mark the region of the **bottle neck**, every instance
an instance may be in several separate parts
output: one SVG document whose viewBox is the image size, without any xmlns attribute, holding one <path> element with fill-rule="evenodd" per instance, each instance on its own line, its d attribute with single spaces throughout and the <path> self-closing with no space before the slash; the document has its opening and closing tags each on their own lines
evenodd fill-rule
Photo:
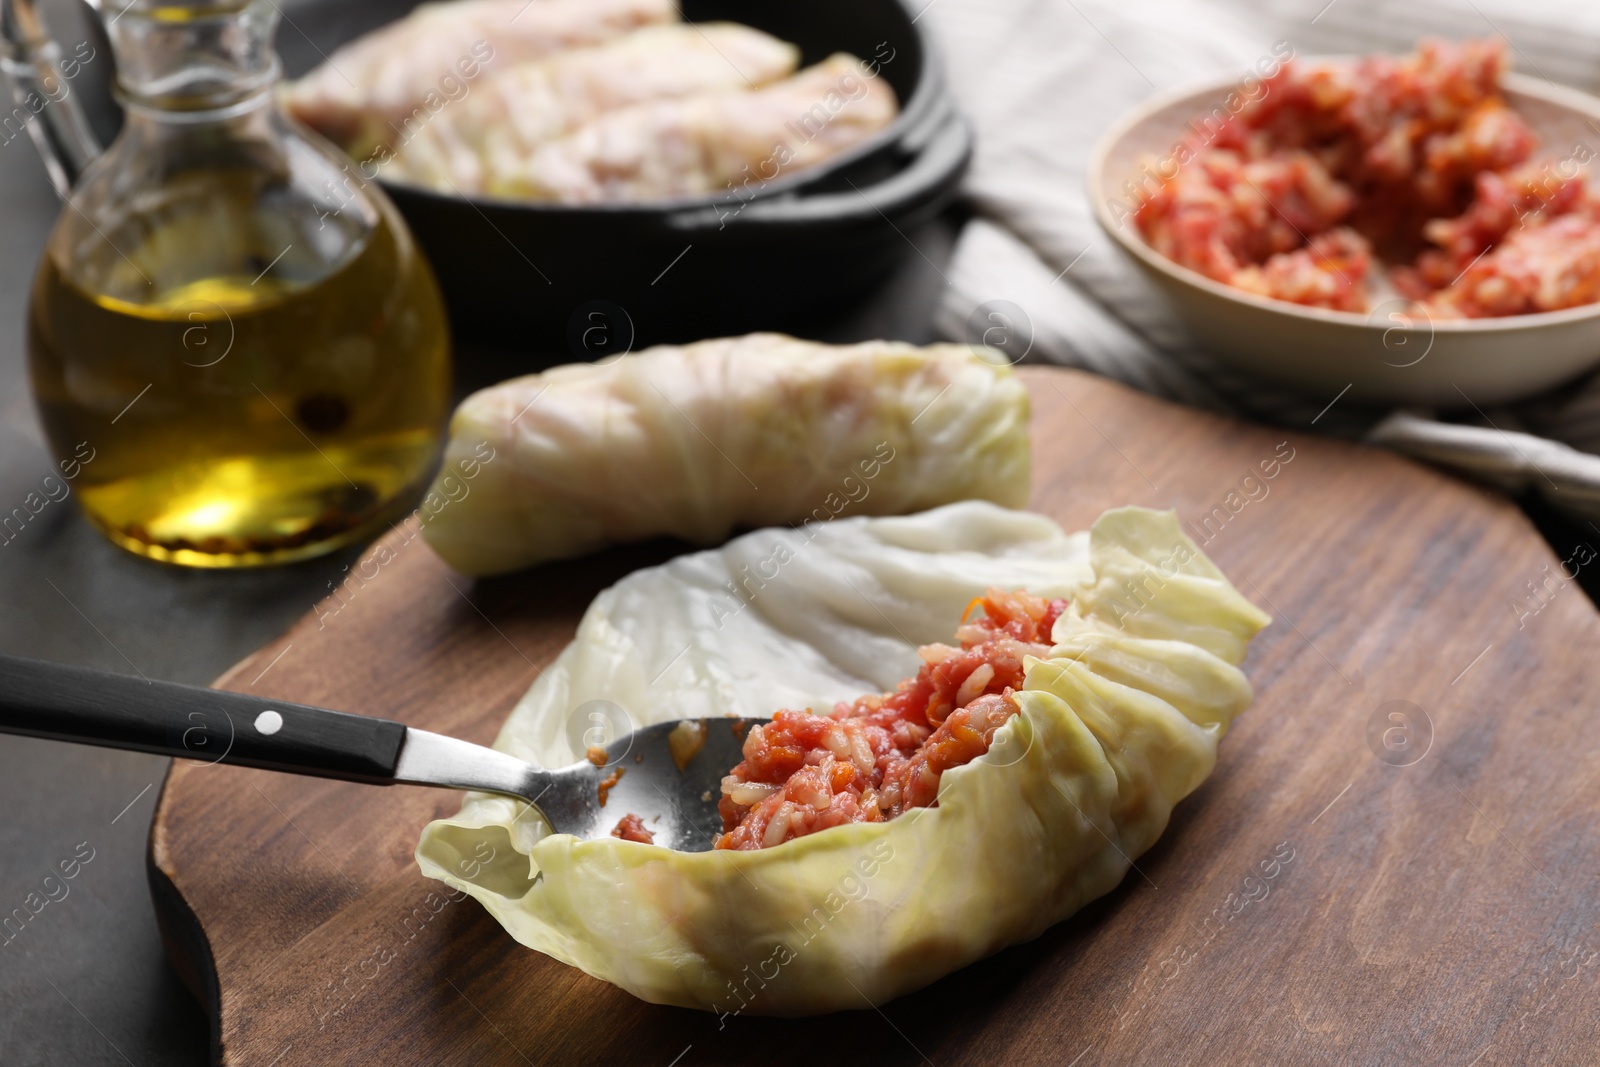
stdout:
<svg viewBox="0 0 1600 1067">
<path fill-rule="evenodd" d="M 154 96 L 131 91 L 119 80 L 111 92 L 125 112 L 125 123 L 156 126 L 181 126 L 217 123 L 269 111 L 276 106 L 275 88 L 278 78 L 276 74 L 272 79 L 259 86 L 215 93 Z"/>
<path fill-rule="evenodd" d="M 272 0 L 123 0 L 107 3 L 103 10 L 117 63 L 119 99 L 132 110 L 155 112 L 174 119 L 208 120 L 237 109 L 248 110 L 269 99 L 282 70 L 271 44 L 279 13 Z"/>
</svg>

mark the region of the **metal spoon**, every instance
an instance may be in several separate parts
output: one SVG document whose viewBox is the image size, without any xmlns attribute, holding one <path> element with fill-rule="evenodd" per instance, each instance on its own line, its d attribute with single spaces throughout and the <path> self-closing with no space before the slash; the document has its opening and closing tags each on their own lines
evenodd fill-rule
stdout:
<svg viewBox="0 0 1600 1067">
<path fill-rule="evenodd" d="M 141 679 L 59 664 L 0 655 L 0 732 L 379 785 L 400 783 L 486 791 L 520 798 L 537 808 L 556 831 L 584 838 L 606 838 L 625 814 L 637 814 L 658 845 L 682 851 L 708 851 L 723 827 L 717 808 L 722 777 L 740 760 L 745 726 L 763 720 L 703 719 L 704 743 L 680 771 L 667 741 L 678 722 L 654 725 L 617 738 L 604 747 L 604 764 L 587 760 L 559 769 L 544 769 L 486 747 L 390 721 L 230 692 Z"/>
</svg>

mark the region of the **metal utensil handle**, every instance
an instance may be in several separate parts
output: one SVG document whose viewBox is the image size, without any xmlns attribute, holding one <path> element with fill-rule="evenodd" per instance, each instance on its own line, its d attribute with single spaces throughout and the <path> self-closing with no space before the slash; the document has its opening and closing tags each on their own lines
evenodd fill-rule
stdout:
<svg viewBox="0 0 1600 1067">
<path fill-rule="evenodd" d="M 250 695 L 142 679 L 66 665 L 0 655 L 0 732 L 147 752 L 206 762 L 219 762 L 322 777 L 389 784 L 392 780 L 407 731 L 403 723 L 277 701 Z"/>
</svg>

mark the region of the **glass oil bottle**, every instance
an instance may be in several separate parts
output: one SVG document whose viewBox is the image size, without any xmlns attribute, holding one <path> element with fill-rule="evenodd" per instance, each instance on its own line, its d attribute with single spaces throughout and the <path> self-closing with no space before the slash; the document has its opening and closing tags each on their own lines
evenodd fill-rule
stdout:
<svg viewBox="0 0 1600 1067">
<path fill-rule="evenodd" d="M 270 44 L 278 10 L 272 0 L 168 3 L 135 0 L 106 14 L 126 118 L 117 140 L 78 175 L 70 162 L 93 151 L 45 142 L 79 137 L 63 115 L 39 137 L 68 201 L 37 271 L 29 309 L 28 346 L 34 396 L 52 448 L 63 459 L 85 444 L 94 452 L 73 486 L 88 518 L 116 544 L 147 557 L 190 566 L 251 566 L 310 557 L 378 532 L 426 480 L 438 453 L 451 388 L 449 342 L 443 307 L 431 272 L 390 200 L 335 149 L 284 116 L 274 98 L 280 67 Z"/>
</svg>

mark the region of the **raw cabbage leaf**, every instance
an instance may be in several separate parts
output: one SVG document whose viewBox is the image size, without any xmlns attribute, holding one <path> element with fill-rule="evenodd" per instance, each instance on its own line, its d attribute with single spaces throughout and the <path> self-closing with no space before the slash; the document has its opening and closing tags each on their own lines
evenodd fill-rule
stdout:
<svg viewBox="0 0 1600 1067">
<path fill-rule="evenodd" d="M 863 515 L 904 514 L 963 499 L 986 499 L 1014 507 L 1026 503 L 1030 478 L 1029 398 L 1025 387 L 998 353 L 965 345 L 916 346 L 884 341 L 833 347 L 771 333 L 660 347 L 600 364 L 573 364 L 502 383 L 467 397 L 453 418 L 442 474 L 424 503 L 423 535 L 452 567 L 469 574 L 491 574 L 581 554 L 607 543 L 669 534 L 701 545 L 720 542 L 737 526 L 759 527 Z M 470 486 L 453 472 L 475 470 Z"/>
<path fill-rule="evenodd" d="M 427 826 L 416 854 L 422 871 L 476 897 L 517 940 L 651 1001 L 728 1013 L 802 1015 L 881 1004 L 1018 941 L 1029 939 L 1114 887 L 1165 827 L 1172 807 L 1211 772 L 1219 739 L 1252 697 L 1237 662 L 1267 617 L 1236 592 L 1180 530 L 1174 514 L 1130 507 L 1106 513 L 1087 534 L 1067 534 L 1042 516 L 966 501 L 908 517 L 847 519 L 795 529 L 758 530 L 722 547 L 637 572 L 596 597 L 573 642 L 538 679 L 503 727 L 495 746 L 530 761 L 565 766 L 583 756 L 568 719 L 585 702 L 604 698 L 624 707 L 635 727 L 684 717 L 769 714 L 781 707 L 819 707 L 889 687 L 917 669 L 916 645 L 949 638 L 966 602 L 992 585 L 1072 600 L 1056 627 L 1050 658 L 1031 661 L 1019 707 L 986 755 L 943 775 L 936 804 L 885 823 L 851 823 L 758 851 L 682 853 L 647 844 L 550 834 L 536 810 L 512 799 L 471 793 L 459 815 Z M 739 583 L 752 564 L 773 559 L 756 587 Z"/>
</svg>

